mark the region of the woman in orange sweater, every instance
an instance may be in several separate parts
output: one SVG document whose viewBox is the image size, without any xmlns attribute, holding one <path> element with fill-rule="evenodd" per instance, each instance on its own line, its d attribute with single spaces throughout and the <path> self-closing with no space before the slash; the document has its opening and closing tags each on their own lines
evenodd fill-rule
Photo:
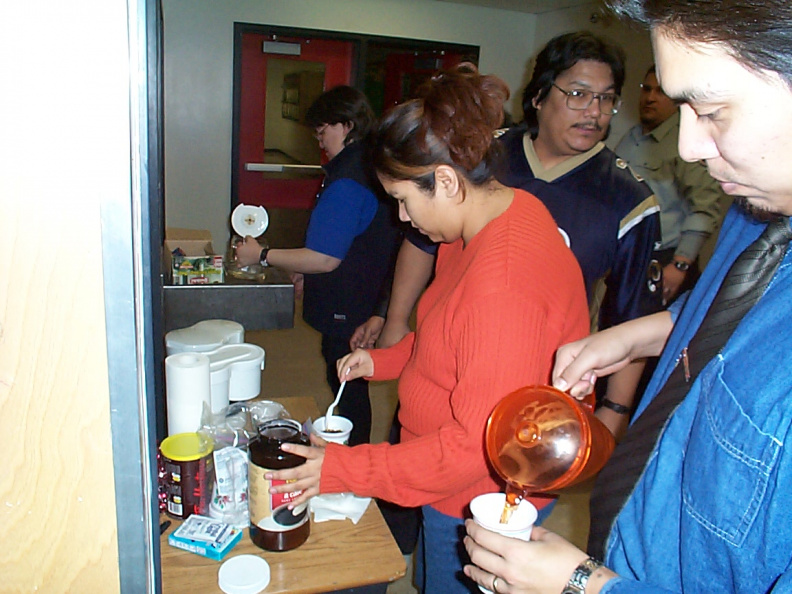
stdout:
<svg viewBox="0 0 792 594">
<path fill-rule="evenodd" d="M 419 98 L 397 106 L 383 120 L 375 136 L 374 163 L 385 190 L 398 201 L 400 217 L 440 244 L 435 278 L 417 305 L 417 329 L 391 348 L 367 351 L 359 349 L 338 361 L 339 379 L 365 377 L 375 380 L 399 379 L 401 443 L 345 447 L 314 440 L 314 448 L 286 444 L 282 448 L 308 459 L 298 468 L 272 473 L 271 478 L 296 480 L 273 491 L 303 491 L 295 506 L 320 493 L 348 492 L 385 499 L 406 506 L 423 506 L 423 530 L 416 563 L 416 580 L 424 592 L 468 592 L 472 583 L 461 574 L 460 531 L 469 501 L 477 495 L 503 489 L 488 466 L 483 444 L 486 419 L 501 398 L 521 386 L 549 382 L 556 348 L 587 334 L 589 324 L 585 292 L 579 267 L 542 202 L 526 192 L 505 187 L 496 181 L 492 172 L 497 164 L 499 147 L 492 135 L 502 120 L 508 89 L 498 77 L 480 75 L 468 65 L 434 76 L 419 92 Z M 531 499 L 540 509 L 550 500 Z"/>
</svg>

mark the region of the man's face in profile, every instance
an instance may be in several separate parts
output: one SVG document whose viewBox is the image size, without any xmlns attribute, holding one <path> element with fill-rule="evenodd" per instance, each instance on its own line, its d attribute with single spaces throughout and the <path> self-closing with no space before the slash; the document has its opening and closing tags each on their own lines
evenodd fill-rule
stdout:
<svg viewBox="0 0 792 594">
<path fill-rule="evenodd" d="M 744 198 L 752 211 L 792 215 L 792 91 L 777 73 L 750 71 L 734 58 L 723 44 L 690 42 L 661 28 L 652 32 L 658 78 L 668 96 L 680 104 L 680 127 L 679 154 L 687 161 L 703 160 L 711 175 L 728 195 Z"/>
</svg>

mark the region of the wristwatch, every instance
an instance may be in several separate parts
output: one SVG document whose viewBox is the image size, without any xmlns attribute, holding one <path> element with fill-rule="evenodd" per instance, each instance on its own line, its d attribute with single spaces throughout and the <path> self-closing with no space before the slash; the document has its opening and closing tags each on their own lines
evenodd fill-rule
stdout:
<svg viewBox="0 0 792 594">
<path fill-rule="evenodd" d="M 260 253 L 260 258 L 259 260 L 261 265 L 265 267 L 269 266 L 268 262 L 267 261 L 267 256 L 269 249 L 270 248 L 263 248 Z"/>
<path fill-rule="evenodd" d="M 592 573 L 597 569 L 603 566 L 603 563 L 591 557 L 578 564 L 561 594 L 585 594 L 586 585 Z"/>
<path fill-rule="evenodd" d="M 674 267 L 679 270 L 684 272 L 688 271 L 690 267 L 690 263 L 683 261 L 678 260 L 674 260 L 673 263 Z"/>
</svg>

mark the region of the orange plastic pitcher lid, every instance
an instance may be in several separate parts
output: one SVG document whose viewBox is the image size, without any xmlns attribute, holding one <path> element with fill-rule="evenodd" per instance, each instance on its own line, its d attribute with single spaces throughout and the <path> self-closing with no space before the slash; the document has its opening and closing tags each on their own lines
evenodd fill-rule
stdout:
<svg viewBox="0 0 792 594">
<path fill-rule="evenodd" d="M 206 456 L 212 452 L 214 447 L 214 443 L 212 439 L 204 434 L 196 432 L 182 433 L 169 436 L 163 440 L 160 446 L 160 450 L 163 456 L 174 461 L 191 461 L 200 459 Z"/>
</svg>

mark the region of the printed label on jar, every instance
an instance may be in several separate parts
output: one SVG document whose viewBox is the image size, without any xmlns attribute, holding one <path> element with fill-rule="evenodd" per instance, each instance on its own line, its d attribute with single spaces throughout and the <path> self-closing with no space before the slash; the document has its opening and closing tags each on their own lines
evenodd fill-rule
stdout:
<svg viewBox="0 0 792 594">
<path fill-rule="evenodd" d="M 274 480 L 269 482 L 264 475 L 272 470 L 251 464 L 249 468 L 249 486 L 250 494 L 249 505 L 251 522 L 263 530 L 274 532 L 285 532 L 300 526 L 308 521 L 308 514 L 307 505 L 299 505 L 292 510 L 288 510 L 288 505 L 303 492 L 299 491 L 284 493 L 269 493 L 270 487 L 286 484 L 293 481 Z"/>
<path fill-rule="evenodd" d="M 179 496 L 175 496 L 167 501 L 167 508 L 168 512 L 174 515 L 179 517 L 183 516 L 183 506 L 181 502 L 181 498 Z"/>
</svg>

